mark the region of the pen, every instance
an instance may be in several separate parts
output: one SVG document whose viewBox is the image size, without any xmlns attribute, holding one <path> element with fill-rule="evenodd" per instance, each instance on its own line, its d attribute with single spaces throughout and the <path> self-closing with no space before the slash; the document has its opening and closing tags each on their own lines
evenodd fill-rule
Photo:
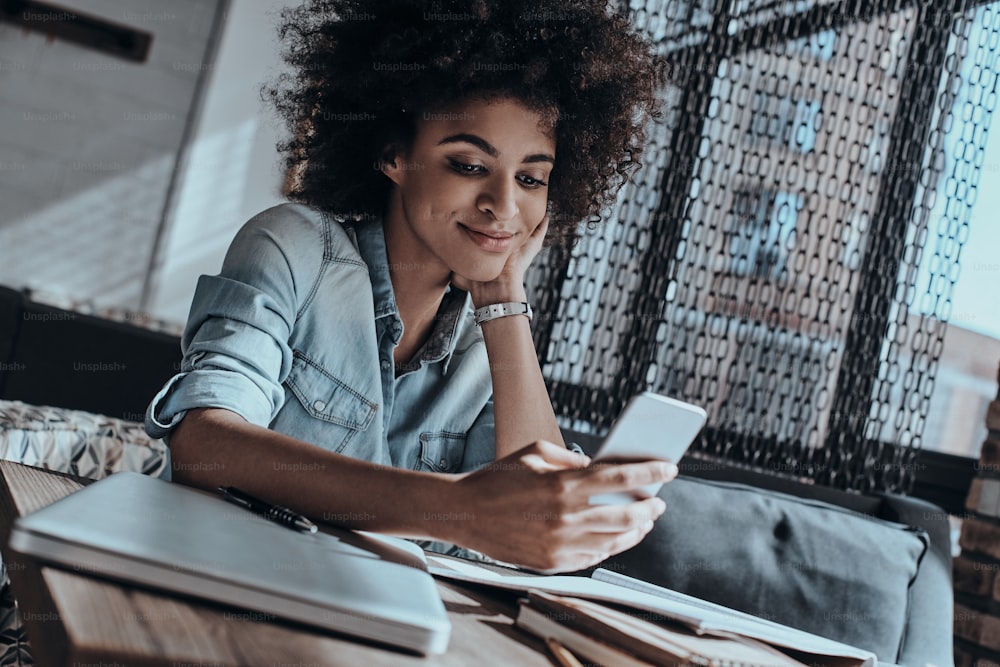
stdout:
<svg viewBox="0 0 1000 667">
<path fill-rule="evenodd" d="M 572 653 L 553 638 L 550 637 L 545 639 L 548 649 L 562 667 L 582 667 L 582 665 Z"/>
<path fill-rule="evenodd" d="M 233 487 L 218 487 L 219 492 L 228 500 L 268 519 L 291 528 L 310 533 L 316 533 L 318 529 L 316 525 L 305 517 L 286 508 L 263 501 Z"/>
</svg>

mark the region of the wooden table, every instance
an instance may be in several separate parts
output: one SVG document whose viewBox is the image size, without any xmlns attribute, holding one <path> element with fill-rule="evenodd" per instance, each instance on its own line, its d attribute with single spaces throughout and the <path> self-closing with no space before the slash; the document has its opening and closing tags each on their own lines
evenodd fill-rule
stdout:
<svg viewBox="0 0 1000 667">
<path fill-rule="evenodd" d="M 552 667 L 542 642 L 512 626 L 517 601 L 510 595 L 438 581 L 438 587 L 453 626 L 449 650 L 442 655 L 423 658 L 351 639 L 337 637 L 295 624 L 260 619 L 263 615 L 95 578 L 86 574 L 43 565 L 6 549 L 13 520 L 78 490 L 89 481 L 7 461 L 0 461 L 0 538 L 14 593 L 18 601 L 36 662 L 40 665 L 142 665 L 171 667 L 212 666 L 320 667 L 328 665 L 377 666 L 497 664 Z"/>
</svg>

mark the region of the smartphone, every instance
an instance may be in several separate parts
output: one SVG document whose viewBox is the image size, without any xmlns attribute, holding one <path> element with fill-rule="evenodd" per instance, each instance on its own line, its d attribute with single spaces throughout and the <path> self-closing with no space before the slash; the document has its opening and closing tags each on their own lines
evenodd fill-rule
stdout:
<svg viewBox="0 0 1000 667">
<path fill-rule="evenodd" d="M 656 460 L 667 460 L 678 463 L 704 426 L 708 418 L 704 409 L 694 405 L 650 392 L 644 392 L 631 399 L 615 423 L 594 458 L 594 462 L 618 462 Z M 655 496 L 663 484 L 651 484 L 630 492 L 600 494 L 590 498 L 590 504 L 624 504 L 633 502 L 638 498 Z"/>
</svg>

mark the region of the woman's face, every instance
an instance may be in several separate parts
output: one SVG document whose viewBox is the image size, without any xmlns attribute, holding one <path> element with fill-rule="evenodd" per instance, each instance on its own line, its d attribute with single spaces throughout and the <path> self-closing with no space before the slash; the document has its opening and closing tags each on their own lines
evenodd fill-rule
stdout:
<svg viewBox="0 0 1000 667">
<path fill-rule="evenodd" d="M 406 245 L 408 254 L 469 280 L 487 282 L 499 276 L 508 258 L 541 223 L 546 213 L 549 177 L 555 161 L 555 135 L 540 124 L 540 115 L 514 100 L 504 98 L 492 101 L 472 100 L 420 115 L 410 150 L 395 156 L 395 162 L 384 167 L 385 174 L 396 184 L 387 219 L 387 232 Z"/>
</svg>

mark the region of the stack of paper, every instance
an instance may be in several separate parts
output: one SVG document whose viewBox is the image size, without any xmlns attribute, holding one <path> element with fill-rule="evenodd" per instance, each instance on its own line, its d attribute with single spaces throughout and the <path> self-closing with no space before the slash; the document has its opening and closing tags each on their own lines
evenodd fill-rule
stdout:
<svg viewBox="0 0 1000 667">
<path fill-rule="evenodd" d="M 467 561 L 427 553 L 430 572 L 436 576 L 525 593 L 538 592 L 624 606 L 636 613 L 661 617 L 690 630 L 693 635 L 749 640 L 775 648 L 785 654 L 791 654 L 816 667 L 875 667 L 878 663 L 873 653 L 682 594 L 605 570 L 598 570 L 589 578 L 574 576 L 541 576 L 510 569 L 477 565 Z M 774 664 L 783 666 L 801 664 L 794 661 Z"/>
</svg>

